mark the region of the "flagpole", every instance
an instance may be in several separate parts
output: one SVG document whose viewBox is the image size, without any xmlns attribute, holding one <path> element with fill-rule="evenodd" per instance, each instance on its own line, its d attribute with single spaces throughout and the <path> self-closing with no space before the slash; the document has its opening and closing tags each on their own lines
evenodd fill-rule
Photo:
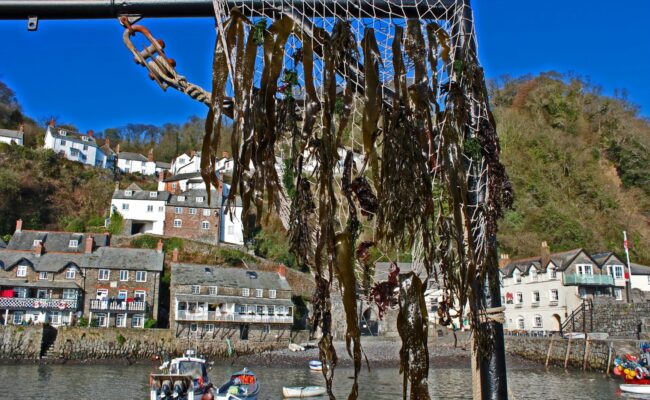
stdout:
<svg viewBox="0 0 650 400">
<path fill-rule="evenodd" d="M 628 289 L 628 303 L 630 300 L 631 293 L 632 287 L 632 275 L 630 263 L 629 249 L 628 244 L 627 235 L 626 231 L 623 231 L 624 241 L 624 246 L 626 255 L 628 271 L 629 288 Z"/>
</svg>

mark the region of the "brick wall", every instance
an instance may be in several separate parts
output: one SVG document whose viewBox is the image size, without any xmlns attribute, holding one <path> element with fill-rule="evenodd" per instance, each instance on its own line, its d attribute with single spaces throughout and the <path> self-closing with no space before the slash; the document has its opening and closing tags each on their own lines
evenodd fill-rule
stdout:
<svg viewBox="0 0 650 400">
<path fill-rule="evenodd" d="M 193 208 L 197 214 L 190 214 L 190 207 L 181 207 L 182 213 L 178 215 L 175 211 L 176 206 L 166 206 L 165 217 L 165 229 L 164 234 L 168 236 L 181 237 L 179 238 L 191 239 L 214 244 L 219 242 L 219 221 L 220 209 Z M 181 227 L 174 227 L 174 220 L 181 219 Z M 205 221 L 209 222 L 209 229 L 203 229 L 201 224 Z M 210 216 L 204 216 L 204 210 L 210 210 Z"/>
</svg>

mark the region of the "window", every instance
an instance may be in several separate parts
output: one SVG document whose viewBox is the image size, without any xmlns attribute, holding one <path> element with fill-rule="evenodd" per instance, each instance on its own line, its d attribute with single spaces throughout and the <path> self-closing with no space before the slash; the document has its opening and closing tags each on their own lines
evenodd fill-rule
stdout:
<svg viewBox="0 0 650 400">
<path fill-rule="evenodd" d="M 100 269 L 98 272 L 98 280 L 109 280 L 110 275 L 110 271 L 106 269 Z"/>
<path fill-rule="evenodd" d="M 159 193 L 155 192 L 151 191 L 153 192 L 149 192 L 149 197 L 152 198 L 157 198 L 158 194 Z"/>
<path fill-rule="evenodd" d="M 126 300 L 128 297 L 128 290 L 124 289 L 120 289 L 118 292 L 118 299 L 122 300 Z"/>
<path fill-rule="evenodd" d="M 191 293 L 194 294 L 199 294 L 200 292 L 200 286 L 198 285 L 192 285 L 191 288 Z"/>
<path fill-rule="evenodd" d="M 196 197 L 196 202 L 199 203 L 203 203 L 204 199 L 204 197 Z"/>
<path fill-rule="evenodd" d="M 13 323 L 14 325 L 18 325 L 22 324 L 23 318 L 23 312 L 18 312 L 18 311 L 14 313 L 13 318 Z"/>
<path fill-rule="evenodd" d="M 201 224 L 201 228 L 205 230 L 208 230 L 210 228 L 210 224 L 209 221 L 203 221 Z"/>
<path fill-rule="evenodd" d="M 559 300 L 559 293 L 557 289 L 551 289 L 549 293 L 550 295 L 550 302 L 558 302 Z"/>
<path fill-rule="evenodd" d="M 233 235 L 234 233 L 234 228 L 231 224 L 231 226 L 229 226 L 228 225 L 227 232 L 229 235 Z"/>
<path fill-rule="evenodd" d="M 27 266 L 25 265 L 19 265 L 17 268 L 16 272 L 16 276 L 19 277 L 25 277 L 27 274 Z"/>
<path fill-rule="evenodd" d="M 44 299 L 50 297 L 48 293 L 48 290 L 44 289 L 39 289 L 38 288 L 36 297 L 40 299 Z"/>
<path fill-rule="evenodd" d="M 518 292 L 517 295 L 517 303 L 515 304 L 523 304 L 523 294 L 522 292 Z"/>
<path fill-rule="evenodd" d="M 623 279 L 624 277 L 624 269 L 622 265 L 616 265 L 612 267 L 612 276 L 616 279 Z"/>
<path fill-rule="evenodd" d="M 525 329 L 525 321 L 523 317 L 521 316 L 520 315 L 517 319 L 517 329 L 518 329 L 522 330 Z"/>
<path fill-rule="evenodd" d="M 539 303 L 540 299 L 540 295 L 539 291 L 534 291 L 532 294 L 532 302 L 535 303 Z"/>
<path fill-rule="evenodd" d="M 116 327 L 126 327 L 126 315 L 124 314 L 117 314 L 116 317 Z"/>
<path fill-rule="evenodd" d="M 86 136 L 83 136 L 81 137 L 82 141 L 87 141 L 90 139 Z"/>
<path fill-rule="evenodd" d="M 206 324 L 205 327 L 205 331 L 210 333 L 213 332 L 214 332 L 214 328 L 215 328 L 214 324 Z"/>
<path fill-rule="evenodd" d="M 616 300 L 623 300 L 623 292 L 621 288 L 614 288 L 614 296 Z"/>
<path fill-rule="evenodd" d="M 171 187 L 173 188 L 171 189 L 176 189 L 177 188 L 177 184 L 176 183 L 172 183 Z"/>
<path fill-rule="evenodd" d="M 48 276 L 47 277 L 47 272 L 40 272 L 39 275 L 39 279 L 42 280 L 46 280 Z"/>
<path fill-rule="evenodd" d="M 647 279 L 648 277 L 648 283 L 650 286 L 650 275 L 648 275 Z"/>
<path fill-rule="evenodd" d="M 577 264 L 576 266 L 577 274 L 580 275 L 593 275 L 592 265 L 590 264 Z"/>
<path fill-rule="evenodd" d="M 217 287 L 215 286 L 210 286 L 209 289 L 209 295 L 217 295 Z"/>
<path fill-rule="evenodd" d="M 241 295 L 245 297 L 251 296 L 250 295 L 250 293 L 249 288 L 242 288 L 241 291 Z"/>
<path fill-rule="evenodd" d="M 69 243 L 69 247 L 74 248 L 78 247 L 78 240 L 70 240 Z"/>
<path fill-rule="evenodd" d="M 203 216 L 210 216 L 211 214 L 211 213 L 210 209 L 203 209 Z"/>
<path fill-rule="evenodd" d="M 158 212 L 164 212 L 164 206 L 159 206 L 158 208 Z"/>
<path fill-rule="evenodd" d="M 147 212 L 153 212 L 154 206 L 152 205 L 147 205 Z"/>
<path fill-rule="evenodd" d="M 66 141 L 62 139 L 60 141 L 61 146 L 66 146 Z"/>
<path fill-rule="evenodd" d="M 85 145 L 83 145 L 83 150 L 86 151 L 88 150 L 88 145 L 83 144 Z"/>
<path fill-rule="evenodd" d="M 76 299 L 77 297 L 77 290 L 75 289 L 63 289 L 62 298 L 65 299 Z"/>
<path fill-rule="evenodd" d="M 280 316 L 284 316 L 285 314 L 285 307 L 283 306 L 278 306 L 276 307 L 277 315 Z"/>
<path fill-rule="evenodd" d="M 551 279 L 556 279 L 557 277 L 557 272 L 555 268 L 553 267 L 549 267 L 548 270 L 548 278 Z"/>
<path fill-rule="evenodd" d="M 142 290 L 135 290 L 134 293 L 134 297 L 135 301 L 141 302 L 145 302 L 146 300 L 146 291 Z"/>
<path fill-rule="evenodd" d="M 106 289 L 97 289 L 96 294 L 96 299 L 99 300 L 104 300 L 108 298 L 108 290 Z"/>
<path fill-rule="evenodd" d="M 175 214 L 182 214 L 182 209 L 183 211 L 182 207 L 175 207 Z"/>
<path fill-rule="evenodd" d="M 178 201 L 180 202 L 184 202 L 185 200 L 185 196 L 178 196 Z"/>
<path fill-rule="evenodd" d="M 122 203 L 122 210 L 129 210 L 129 204 L 127 203 Z"/>
<path fill-rule="evenodd" d="M 144 315 L 142 314 L 134 314 L 132 318 L 132 327 L 135 328 L 143 328 L 144 326 Z"/>
<path fill-rule="evenodd" d="M 23 287 L 15 287 L 14 289 L 15 297 L 18 298 L 27 298 L 27 288 Z"/>
<path fill-rule="evenodd" d="M 520 271 L 516 270 L 513 273 L 513 278 L 514 276 L 515 283 L 520 284 L 521 282 L 521 276 Z"/>
<path fill-rule="evenodd" d="M 267 291 L 269 292 L 269 298 L 273 299 L 276 298 L 276 290 L 271 290 Z"/>
<path fill-rule="evenodd" d="M 256 297 L 259 298 L 263 297 L 263 289 L 256 289 Z"/>
<path fill-rule="evenodd" d="M 129 279 L 129 271 L 127 270 L 121 270 L 120 273 L 120 281 L 128 281 Z"/>
<path fill-rule="evenodd" d="M 146 282 L 147 278 L 147 272 L 145 271 L 136 271 L 136 282 Z"/>
<path fill-rule="evenodd" d="M 264 313 L 264 306 L 256 306 L 256 314 L 259 315 L 263 315 Z"/>
<path fill-rule="evenodd" d="M 196 323 L 192 323 L 190 326 L 190 331 L 193 332 L 197 332 L 198 330 L 198 325 Z"/>
<path fill-rule="evenodd" d="M 536 328 L 542 328 L 543 324 L 542 321 L 542 317 L 539 315 L 535 315 L 533 318 L 533 326 Z"/>
<path fill-rule="evenodd" d="M 102 327 L 106 327 L 107 325 L 108 319 L 106 318 L 106 314 L 101 313 L 97 313 L 96 316 L 97 326 Z"/>
<path fill-rule="evenodd" d="M 533 282 L 537 281 L 537 272 L 535 268 L 533 267 L 531 267 L 529 273 L 530 277 L 530 281 Z"/>
<path fill-rule="evenodd" d="M 174 228 L 178 228 L 182 227 L 182 221 L 179 219 L 175 219 L 173 222 L 173 226 Z"/>
<path fill-rule="evenodd" d="M 35 247 L 41 244 L 42 242 L 42 240 L 34 240 L 33 243 L 33 247 Z"/>
<path fill-rule="evenodd" d="M 131 197 L 133 195 L 133 191 L 131 190 L 126 190 L 125 192 L 125 196 L 127 197 Z"/>
<path fill-rule="evenodd" d="M 196 208 L 189 208 L 189 214 L 192 215 L 196 215 L 197 211 Z"/>
</svg>

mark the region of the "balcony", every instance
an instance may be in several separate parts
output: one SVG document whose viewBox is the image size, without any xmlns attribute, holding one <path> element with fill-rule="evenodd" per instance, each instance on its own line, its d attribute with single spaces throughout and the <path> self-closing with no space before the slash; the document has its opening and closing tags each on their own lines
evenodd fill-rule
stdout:
<svg viewBox="0 0 650 400">
<path fill-rule="evenodd" d="M 563 276 L 563 284 L 566 286 L 613 286 L 614 282 L 613 277 L 609 275 L 591 275 L 569 274 Z"/>
<path fill-rule="evenodd" d="M 146 302 L 138 301 L 133 302 L 104 300 L 94 299 L 90 301 L 90 311 L 104 311 L 127 312 L 144 312 L 148 311 L 148 305 Z"/>
<path fill-rule="evenodd" d="M 202 312 L 190 312 L 183 310 L 176 311 L 176 321 L 198 321 L 221 322 L 233 322 L 256 323 L 293 323 L 293 316 L 289 315 L 268 315 L 246 314 L 232 314 L 218 313 L 214 311 Z"/>
<path fill-rule="evenodd" d="M 76 311 L 78 307 L 78 299 L 63 299 L 41 298 L 12 298 L 4 297 L 0 299 L 0 309 L 21 309 L 44 310 L 72 311 Z"/>
</svg>

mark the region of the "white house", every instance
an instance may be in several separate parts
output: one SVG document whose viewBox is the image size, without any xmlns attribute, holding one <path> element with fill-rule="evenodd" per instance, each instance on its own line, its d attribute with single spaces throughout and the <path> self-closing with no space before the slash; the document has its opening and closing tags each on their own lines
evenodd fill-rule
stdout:
<svg viewBox="0 0 650 400">
<path fill-rule="evenodd" d="M 155 175 L 170 169 L 170 164 L 153 160 L 153 150 L 150 150 L 147 157 L 139 153 L 125 152 L 119 152 L 117 155 L 117 167 L 124 173 L 139 173 L 143 175 Z"/>
<path fill-rule="evenodd" d="M 551 254 L 546 242 L 542 242 L 540 256 L 511 261 L 507 255 L 501 255 L 500 269 L 502 302 L 506 308 L 504 329 L 515 330 L 554 332 L 560 330 L 561 324 L 565 322 L 572 312 L 581 305 L 584 299 L 599 297 L 608 297 L 621 302 L 626 301 L 625 282 L 626 275 L 624 262 L 614 254 L 610 252 L 589 255 L 582 248 L 564 252 Z"/>
<path fill-rule="evenodd" d="M 645 292 L 650 292 L 650 267 L 645 266 L 633 263 L 630 264 L 632 272 L 631 281 L 631 285 L 632 289 L 637 289 L 641 290 Z"/>
<path fill-rule="evenodd" d="M 142 190 L 137 184 L 132 184 L 125 190 L 120 190 L 116 189 L 113 195 L 111 203 L 111 215 L 117 211 L 122 215 L 125 221 L 125 225 L 124 229 L 126 234 L 147 233 L 164 235 L 165 211 L 166 204 L 170 197 L 170 192 L 148 191 Z"/>
<path fill-rule="evenodd" d="M 45 136 L 44 147 L 52 150 L 63 155 L 70 160 L 93 166 L 105 168 L 107 164 L 107 156 L 100 148 L 94 138 L 93 131 L 89 131 L 88 134 L 83 134 L 56 127 L 53 119 L 47 128 Z"/>
<path fill-rule="evenodd" d="M 18 131 L 5 129 L 0 129 L 0 143 L 15 144 L 23 146 L 24 142 L 23 140 L 24 134 L 24 127 L 25 126 L 21 125 Z"/>
<path fill-rule="evenodd" d="M 201 171 L 201 152 L 192 151 L 189 155 L 185 153 L 180 155 L 174 159 L 173 159 L 169 169 L 172 175 L 176 175 L 196 173 Z M 233 172 L 234 163 L 233 159 L 229 157 L 229 152 L 223 152 L 222 157 L 216 160 L 215 170 L 219 172 Z"/>
</svg>

